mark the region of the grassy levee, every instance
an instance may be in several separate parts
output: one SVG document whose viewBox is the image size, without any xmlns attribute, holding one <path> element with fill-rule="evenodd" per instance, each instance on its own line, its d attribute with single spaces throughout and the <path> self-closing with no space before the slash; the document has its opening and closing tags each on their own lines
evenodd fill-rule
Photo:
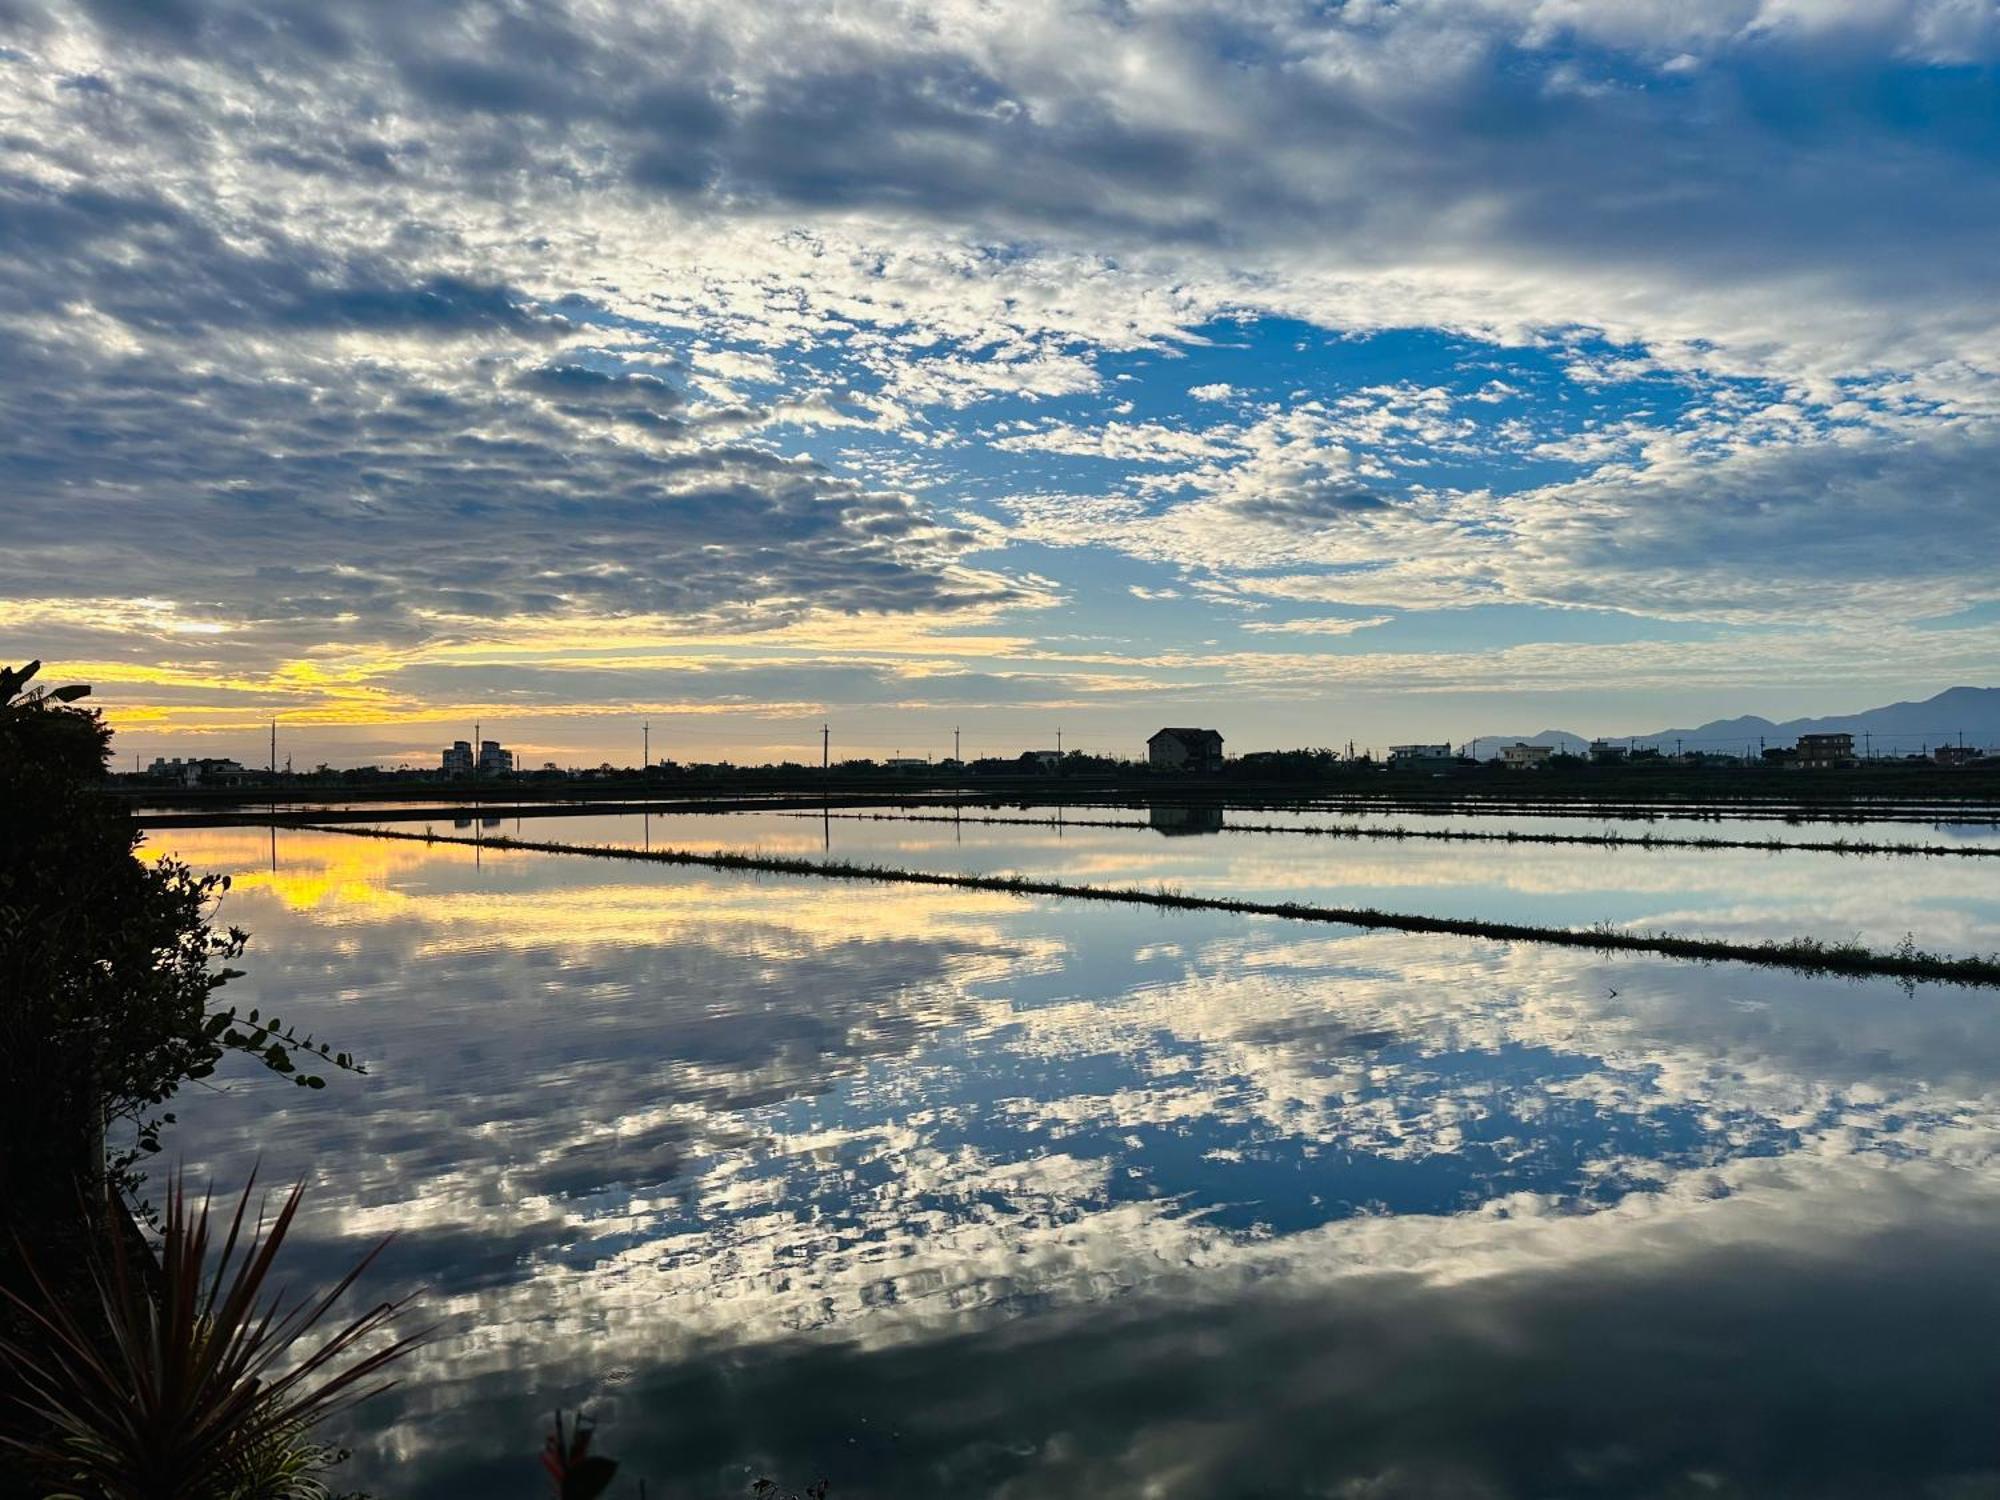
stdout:
<svg viewBox="0 0 2000 1500">
<path fill-rule="evenodd" d="M 1379 910 L 1189 895 L 1175 890 L 1084 885 L 1050 878 L 931 872 L 837 860 L 678 850 L 650 850 L 497 837 L 487 838 L 330 825 L 307 825 L 312 831 L 489 849 L 573 855 L 715 869 L 1055 897 L 1171 909 L 1217 911 L 1359 927 L 1653 954 L 1694 961 L 1737 962 L 1813 973 L 1939 981 L 1972 986 L 2000 986 L 2000 954 L 1957 956 L 1935 954 L 1917 948 L 1911 939 L 1889 951 L 1805 937 L 1749 943 L 1697 938 L 1665 933 L 1634 933 L 1603 926 L 1582 929 L 1425 916 Z"/>
<path fill-rule="evenodd" d="M 2000 843 L 1987 847 L 1855 840 L 1769 840 L 1679 835 L 1577 834 L 1492 830 L 1415 829 L 1402 826 L 1375 828 L 1349 824 L 1319 825 L 1232 823 L 1198 831 L 1202 837 L 1211 834 L 1294 834 L 1341 838 L 1613 847 L 1819 852 L 1846 855 L 1905 855 L 1939 857 L 2000 857 Z M 1060 828 L 1093 828 L 1156 831 L 1150 822 L 1133 819 L 1101 819 L 1062 817 L 1020 817 L 904 812 L 802 811 L 776 808 L 774 815 L 815 820 L 940 823 Z"/>
<path fill-rule="evenodd" d="M 112 787 L 112 794 L 157 808 L 256 809 L 259 804 L 332 801 L 372 802 L 609 804 L 670 799 L 715 802 L 775 796 L 826 796 L 855 803 L 888 803 L 957 794 L 983 800 L 1196 799 L 1239 805 L 1353 802 L 1372 809 L 1418 813 L 1518 811 L 1553 817 L 1791 817 L 1840 820 L 1890 818 L 2000 821 L 2000 767 L 1935 768 L 1878 762 L 1850 769 L 1803 772 L 1762 767 L 1578 766 L 1524 774 L 1482 768 L 1436 778 L 1390 773 L 1377 766 L 1346 765 L 1304 778 L 1264 776 L 1235 763 L 1222 775 L 1186 776 L 1135 765 L 1070 769 L 1061 775 L 970 773 L 767 767 L 716 768 L 695 773 L 618 773 L 604 780 L 544 779 L 534 774 L 497 781 L 449 781 L 419 777 L 364 781 L 289 779 L 230 787 L 172 787 L 130 782 Z"/>
</svg>

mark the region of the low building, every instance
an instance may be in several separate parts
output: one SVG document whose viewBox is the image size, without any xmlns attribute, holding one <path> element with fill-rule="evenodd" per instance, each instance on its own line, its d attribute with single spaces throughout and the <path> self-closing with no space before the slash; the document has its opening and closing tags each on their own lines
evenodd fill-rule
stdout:
<svg viewBox="0 0 2000 1500">
<path fill-rule="evenodd" d="M 1934 763 L 1943 766 L 1959 766 L 1971 764 L 1983 758 L 1983 753 L 1978 747 L 1952 744 L 1935 747 L 1932 756 Z"/>
<path fill-rule="evenodd" d="M 1615 744 L 1602 739 L 1593 740 L 1589 748 L 1589 758 L 1593 763 L 1602 764 L 1619 763 L 1626 760 L 1629 747 Z"/>
<path fill-rule="evenodd" d="M 239 784 L 248 780 L 255 774 L 240 763 L 227 758 L 175 758 L 171 760 L 156 757 L 148 769 L 149 776 L 178 781 L 187 786 Z"/>
<path fill-rule="evenodd" d="M 1062 756 L 1059 751 L 1052 749 L 1023 751 L 1017 761 L 1028 769 L 1054 773 L 1060 768 Z"/>
<path fill-rule="evenodd" d="M 199 762 L 195 760 L 183 761 L 179 756 L 170 760 L 163 757 L 156 757 L 149 767 L 147 774 L 156 778 L 177 781 L 191 785 L 198 781 Z"/>
<path fill-rule="evenodd" d="M 1214 729 L 1170 727 L 1158 731 L 1147 740 L 1149 764 L 1155 768 L 1191 771 L 1214 771 L 1222 769 L 1224 737 Z"/>
<path fill-rule="evenodd" d="M 1797 741 L 1797 765 L 1808 768 L 1829 768 L 1852 764 L 1854 760 L 1853 734 L 1849 733 L 1814 733 L 1800 735 Z"/>
<path fill-rule="evenodd" d="M 1502 748 L 1500 757 L 1504 765 L 1511 769 L 1530 769 L 1540 767 L 1549 760 L 1553 753 L 1553 746 L 1517 742 Z"/>
<path fill-rule="evenodd" d="M 1435 771 L 1449 768 L 1455 763 L 1451 746 L 1447 744 L 1409 744 L 1390 747 L 1387 765 L 1393 770 Z"/>
<path fill-rule="evenodd" d="M 926 757 L 911 757 L 898 756 L 888 758 L 884 763 L 888 769 L 905 771 L 927 769 L 930 763 Z"/>
</svg>

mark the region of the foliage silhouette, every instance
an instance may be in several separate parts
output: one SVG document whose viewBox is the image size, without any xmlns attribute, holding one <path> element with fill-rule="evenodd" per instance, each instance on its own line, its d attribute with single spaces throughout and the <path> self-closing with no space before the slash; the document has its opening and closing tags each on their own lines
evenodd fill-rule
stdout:
<svg viewBox="0 0 2000 1500">
<path fill-rule="evenodd" d="M 0 1192 L 26 1220 L 74 1217 L 79 1199 L 94 1201 L 103 1172 L 107 1123 L 128 1121 L 131 1140 L 111 1163 L 114 1180 L 131 1187 L 138 1179 L 134 1163 L 160 1149 L 160 1131 L 175 1118 L 163 1108 L 183 1084 L 209 1076 L 225 1052 L 239 1051 L 306 1087 L 323 1087 L 319 1064 L 361 1071 L 352 1058 L 274 1018 L 214 1007 L 215 991 L 239 973 L 227 966 L 245 949 L 246 932 L 214 923 L 228 877 L 196 874 L 179 860 L 136 858 L 139 834 L 128 811 L 101 790 L 111 735 L 98 713 L 74 706 L 87 687 L 32 688 L 39 662 L 0 671 L 0 805 L 7 808 L 7 837 L 0 847 Z"/>
<path fill-rule="evenodd" d="M 0 1341 L 0 1353 L 37 1424 L 35 1437 L 1 1437 L 47 1475 L 50 1496 L 95 1500 L 319 1500 L 328 1493 L 319 1476 L 343 1455 L 314 1441 L 314 1424 L 392 1385 L 373 1379 L 425 1335 L 388 1336 L 404 1304 L 378 1303 L 308 1349 L 307 1339 L 380 1252 L 380 1243 L 324 1294 L 292 1301 L 268 1287 L 272 1268 L 300 1206 L 304 1184 L 295 1185 L 268 1224 L 260 1201 L 254 1222 L 248 1217 L 256 1184 L 247 1184 L 216 1246 L 210 1197 L 194 1202 L 178 1176 L 168 1185 L 158 1266 L 125 1235 L 106 1234 L 109 1253 L 91 1272 L 98 1304 L 86 1313 L 31 1268 L 31 1295 L 3 1292 L 25 1319 L 33 1340 Z M 108 1222 L 123 1211 L 114 1194 L 103 1203 Z"/>
<path fill-rule="evenodd" d="M 616 1461 L 590 1452 L 596 1425 L 580 1410 L 566 1433 L 562 1413 L 559 1408 L 554 1415 L 553 1429 L 546 1437 L 542 1459 L 543 1467 L 550 1477 L 558 1500 L 596 1500 L 608 1487 L 618 1468 Z"/>
</svg>

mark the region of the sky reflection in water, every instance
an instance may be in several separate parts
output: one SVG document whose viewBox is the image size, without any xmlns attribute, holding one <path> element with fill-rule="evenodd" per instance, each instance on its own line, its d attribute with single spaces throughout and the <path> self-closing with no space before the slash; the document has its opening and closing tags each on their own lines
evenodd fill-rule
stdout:
<svg viewBox="0 0 2000 1500">
<path fill-rule="evenodd" d="M 2000 1032 L 1992 993 L 1845 981 L 1249 919 L 278 833 L 235 829 L 162 835 L 184 858 L 238 876 L 227 914 L 256 935 L 237 998 L 322 1029 L 375 1068 L 315 1094 L 245 1078 L 184 1100 L 174 1148 L 228 1187 L 261 1155 L 269 1178 L 316 1177 L 299 1266 L 329 1275 L 370 1237 L 398 1230 L 376 1289 L 415 1288 L 446 1331 L 354 1431 L 358 1484 L 399 1497 L 536 1494 L 540 1413 L 588 1400 L 611 1451 L 658 1496 L 739 1494 L 752 1473 L 832 1477 L 836 1494 L 1839 1495 L 2000 1494 L 1996 1127 Z"/>
<path fill-rule="evenodd" d="M 466 837 L 478 830 L 539 841 L 835 858 L 924 870 L 1038 875 L 1106 886 L 1174 886 L 1191 894 L 1308 902 L 1445 917 L 1583 927 L 1597 924 L 1741 940 L 1811 936 L 1891 948 L 1908 935 L 1921 946 L 1944 953 L 2000 952 L 2000 858 L 1851 855 L 1827 852 L 1484 843 L 1218 832 L 1188 834 L 1192 810 L 1158 807 L 1152 814 L 1166 828 L 929 821 L 786 814 L 591 814 L 523 819 L 468 816 L 431 825 L 440 833 Z M 1625 836 L 1862 839 L 1965 843 L 1926 825 L 1818 826 L 1789 830 L 1781 824 L 1626 823 L 1544 819 L 1532 826 L 1585 837 L 1612 827 Z M 1072 816 L 1147 824 L 1147 813 L 1098 807 Z M 1522 826 L 1522 820 L 1460 818 L 1444 825 L 1494 830 Z M 1225 823 L 1273 821 L 1265 812 L 1230 809 Z M 1053 808 L 991 814 L 1011 818 L 1052 818 Z M 1408 819 L 1403 826 L 1436 826 L 1435 821 Z"/>
</svg>

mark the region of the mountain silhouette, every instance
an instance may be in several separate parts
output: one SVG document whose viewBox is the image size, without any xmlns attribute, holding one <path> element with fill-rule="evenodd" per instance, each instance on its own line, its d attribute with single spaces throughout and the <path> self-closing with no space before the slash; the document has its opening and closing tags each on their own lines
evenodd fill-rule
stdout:
<svg viewBox="0 0 2000 1500">
<path fill-rule="evenodd" d="M 1677 748 L 1740 754 L 1770 747 L 1791 747 L 1801 734 L 1849 732 L 1855 736 L 1857 752 L 1871 748 L 1876 755 L 1914 754 L 1947 742 L 1983 747 L 2000 746 L 2000 688 L 1957 686 L 1922 701 L 1905 701 L 1853 713 L 1775 721 L 1754 715 L 1715 720 L 1693 727 L 1667 729 L 1639 735 L 1604 735 L 1612 743 L 1672 752 Z M 1592 737 L 1564 730 L 1546 729 L 1530 735 L 1486 735 L 1471 742 L 1470 754 L 1483 759 L 1497 755 L 1501 746 L 1521 740 L 1585 754 Z"/>
</svg>

